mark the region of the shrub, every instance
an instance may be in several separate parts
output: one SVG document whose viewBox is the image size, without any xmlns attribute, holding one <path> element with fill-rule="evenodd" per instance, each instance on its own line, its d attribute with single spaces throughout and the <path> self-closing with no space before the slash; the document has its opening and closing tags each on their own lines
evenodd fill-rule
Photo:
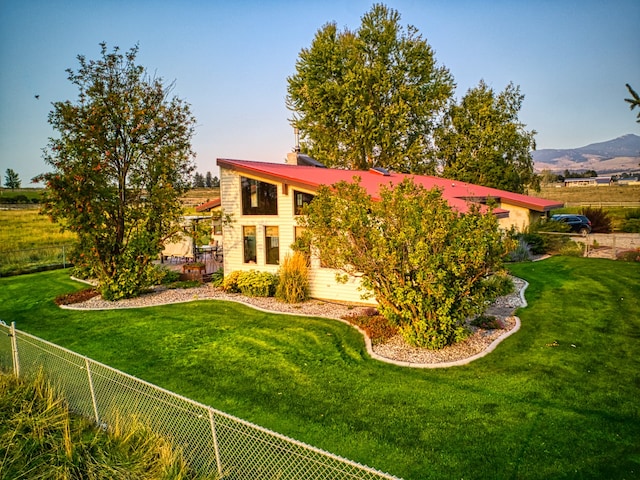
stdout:
<svg viewBox="0 0 640 480">
<path fill-rule="evenodd" d="M 224 270 L 220 267 L 219 269 L 212 273 L 211 276 L 211 286 L 216 287 L 221 287 L 223 286 L 224 278 Z"/>
<path fill-rule="evenodd" d="M 580 212 L 580 214 L 584 215 L 591 221 L 592 233 L 612 233 L 612 221 L 608 213 L 601 208 L 583 207 Z"/>
<path fill-rule="evenodd" d="M 523 237 L 519 237 L 514 249 L 508 253 L 507 257 L 507 261 L 516 262 L 520 262 L 527 261 L 531 260 L 531 256 L 532 252 L 531 247 L 526 241 Z"/>
<path fill-rule="evenodd" d="M 351 324 L 357 326 L 363 330 L 370 339 L 373 345 L 383 343 L 398 334 L 398 327 L 392 324 L 384 316 L 380 315 L 376 309 L 372 308 L 361 313 L 344 316 L 342 318 Z"/>
<path fill-rule="evenodd" d="M 568 256 L 580 257 L 584 255 L 584 245 L 580 244 L 573 241 L 566 241 L 559 249 L 557 253 L 561 255 Z"/>
<path fill-rule="evenodd" d="M 620 231 L 627 233 L 640 233 L 640 209 L 633 209 L 625 212 L 625 217 L 620 227 Z"/>
<path fill-rule="evenodd" d="M 506 327 L 501 320 L 494 316 L 487 316 L 483 315 L 476 318 L 470 322 L 472 326 L 484 329 L 503 329 Z"/>
<path fill-rule="evenodd" d="M 514 284 L 510 276 L 504 272 L 499 272 L 487 278 L 484 282 L 486 287 L 491 291 L 490 298 L 496 298 L 502 296 L 508 295 L 514 291 Z"/>
<path fill-rule="evenodd" d="M 278 281 L 278 276 L 268 272 L 261 272 L 254 270 L 248 270 L 250 271 L 241 272 L 237 280 L 237 286 L 241 293 L 248 296 L 259 297 L 269 297 L 274 296 Z"/>
<path fill-rule="evenodd" d="M 222 287 L 225 292 L 232 293 L 239 293 L 240 291 L 238 284 L 238 280 L 240 276 L 243 272 L 241 271 L 234 271 L 229 274 L 225 276 L 222 283 Z"/>
<path fill-rule="evenodd" d="M 292 256 L 286 255 L 284 261 L 279 270 L 279 280 L 276 292 L 276 297 L 281 300 L 287 303 L 298 303 L 307 299 L 309 294 L 309 284 L 307 260 L 303 252 L 296 251 Z"/>
<path fill-rule="evenodd" d="M 619 254 L 618 253 L 617 259 L 622 261 L 631 262 L 640 262 L 640 248 L 639 248 L 635 250 L 624 251 Z"/>
</svg>

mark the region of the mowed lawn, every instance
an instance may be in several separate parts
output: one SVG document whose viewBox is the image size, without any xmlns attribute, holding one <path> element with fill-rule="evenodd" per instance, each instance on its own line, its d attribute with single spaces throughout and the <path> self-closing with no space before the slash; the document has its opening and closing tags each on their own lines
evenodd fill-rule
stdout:
<svg viewBox="0 0 640 480">
<path fill-rule="evenodd" d="M 519 312 L 522 329 L 502 343 L 493 353 L 466 366 L 443 369 L 410 369 L 385 364 L 368 358 L 360 333 L 339 322 L 323 319 L 267 314 L 230 302 L 208 301 L 132 310 L 81 312 L 58 309 L 52 301 L 56 295 L 81 288 L 64 270 L 0 279 L 0 320 L 17 322 L 17 327 L 183 395 L 310 444 L 407 479 L 478 478 L 497 479 L 598 478 L 640 478 L 640 266 L 600 259 L 556 257 L 539 262 L 512 265 L 512 272 L 530 282 L 526 295 L 529 306 Z"/>
</svg>

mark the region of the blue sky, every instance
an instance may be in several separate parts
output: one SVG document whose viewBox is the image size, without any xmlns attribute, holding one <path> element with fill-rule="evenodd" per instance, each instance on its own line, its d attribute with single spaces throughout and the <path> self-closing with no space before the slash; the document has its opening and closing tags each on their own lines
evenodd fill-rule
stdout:
<svg viewBox="0 0 640 480">
<path fill-rule="evenodd" d="M 32 177 L 47 170 L 40 151 L 55 133 L 46 121 L 53 101 L 76 100 L 77 90 L 67 79 L 66 68 L 78 68 L 77 54 L 97 60 L 102 40 L 125 51 L 139 43 L 138 62 L 167 82 L 176 81 L 173 93 L 189 103 L 198 122 L 193 143 L 198 171 L 217 174 L 216 157 L 282 162 L 295 143 L 285 103 L 287 77 L 293 74 L 300 49 L 309 47 L 315 34 L 326 22 L 334 22 L 341 28 L 358 29 L 361 18 L 375 2 L 356 0 L 239 0 L 235 1 L 101 0 L 0 0 L 0 172 L 3 182 L 6 168 L 15 169 L 26 187 Z M 519 119 L 536 132 L 537 148 L 573 148 L 631 133 L 639 134 L 640 126 L 624 100 L 628 95 L 625 82 L 640 91 L 640 8 L 638 0 L 576 1 L 397 0 L 382 2 L 400 12 L 402 25 L 414 25 L 433 48 L 439 65 L 447 66 L 456 81 L 458 98 L 482 79 L 499 92 L 512 80 L 525 96 Z"/>
</svg>

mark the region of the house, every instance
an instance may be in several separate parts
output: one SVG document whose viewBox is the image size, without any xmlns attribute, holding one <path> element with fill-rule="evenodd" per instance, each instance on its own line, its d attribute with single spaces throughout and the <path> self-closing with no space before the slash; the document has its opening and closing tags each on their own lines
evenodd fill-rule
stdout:
<svg viewBox="0 0 640 480">
<path fill-rule="evenodd" d="M 203 213 L 212 212 L 211 227 L 211 244 L 221 247 L 223 245 L 222 224 L 222 220 L 220 216 L 221 210 L 221 198 L 215 198 L 215 199 L 206 201 L 194 208 L 197 213 Z"/>
<path fill-rule="evenodd" d="M 611 177 L 587 177 L 585 178 L 566 178 L 564 181 L 564 185 L 567 187 L 594 186 L 609 186 L 612 182 Z"/>
<path fill-rule="evenodd" d="M 469 203 L 495 203 L 494 214 L 498 217 L 500 226 L 505 229 L 513 227 L 520 230 L 542 216 L 547 216 L 551 210 L 562 207 L 562 203 L 432 176 L 399 174 L 380 169 L 357 171 L 327 168 L 309 161 L 309 157 L 296 153 L 289 153 L 286 164 L 217 158 L 221 174 L 220 190 L 222 211 L 232 216 L 233 221 L 222 226 L 225 249 L 224 272 L 255 269 L 274 273 L 300 232 L 296 219 L 304 205 L 310 202 L 320 185 L 331 185 L 341 181 L 352 181 L 354 176 L 359 176 L 363 187 L 376 199 L 381 184 L 397 184 L 407 177 L 429 189 L 437 187 L 451 206 L 463 213 L 469 210 Z M 353 277 L 345 284 L 335 282 L 335 270 L 321 267 L 319 259 L 312 259 L 310 271 L 310 294 L 315 298 L 349 302 L 360 302 L 359 281 Z"/>
</svg>

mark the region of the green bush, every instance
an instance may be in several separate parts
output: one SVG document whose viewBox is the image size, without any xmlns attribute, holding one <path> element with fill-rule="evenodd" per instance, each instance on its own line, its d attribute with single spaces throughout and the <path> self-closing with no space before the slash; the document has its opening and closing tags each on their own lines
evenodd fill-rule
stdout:
<svg viewBox="0 0 640 480">
<path fill-rule="evenodd" d="M 640 233 L 640 209 L 633 209 L 626 212 L 625 213 L 624 219 L 621 224 L 620 229 L 622 232 L 629 233 Z"/>
<path fill-rule="evenodd" d="M 261 272 L 254 270 L 241 272 L 237 280 L 237 286 L 241 293 L 247 296 L 258 297 L 269 297 L 274 296 L 278 282 L 278 276 L 268 272 Z"/>
<path fill-rule="evenodd" d="M 219 269 L 212 273 L 211 276 L 211 285 L 214 287 L 222 287 L 224 282 L 224 272 L 223 268 L 219 268 Z"/>
<path fill-rule="evenodd" d="M 640 219 L 627 219 L 623 221 L 623 222 L 620 229 L 622 232 L 629 233 L 640 233 Z"/>
<path fill-rule="evenodd" d="M 507 295 L 513 292 L 515 287 L 513 281 L 509 275 L 504 272 L 499 272 L 487 278 L 484 282 L 486 287 L 491 291 L 490 298 L 495 298 Z"/>
<path fill-rule="evenodd" d="M 276 292 L 276 297 L 281 300 L 287 303 L 297 303 L 305 301 L 308 297 L 309 293 L 309 284 L 307 260 L 304 253 L 297 251 L 291 257 L 287 255 L 279 270 L 279 280 Z"/>
<path fill-rule="evenodd" d="M 608 213 L 601 208 L 584 207 L 580 210 L 580 214 L 585 216 L 591 221 L 592 233 L 611 233 L 613 229 L 612 228 L 612 221 Z"/>
<path fill-rule="evenodd" d="M 562 245 L 557 252 L 561 255 L 568 256 L 580 257 L 584 255 L 584 248 L 583 244 L 568 240 Z"/>
</svg>

